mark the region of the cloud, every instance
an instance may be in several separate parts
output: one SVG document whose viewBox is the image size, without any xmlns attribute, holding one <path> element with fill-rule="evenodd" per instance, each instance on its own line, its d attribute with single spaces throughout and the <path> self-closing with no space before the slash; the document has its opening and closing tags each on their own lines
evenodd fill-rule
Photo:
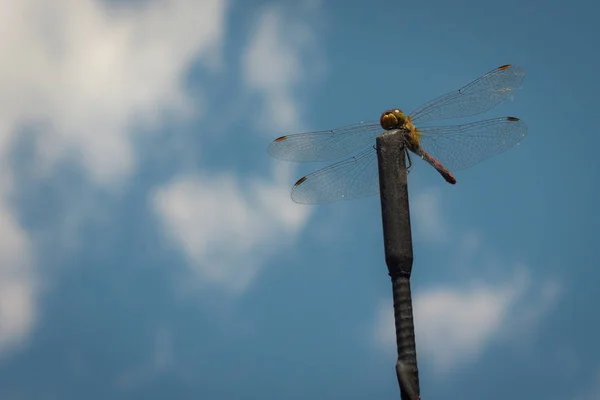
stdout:
<svg viewBox="0 0 600 400">
<path fill-rule="evenodd" d="M 416 333 L 424 356 L 433 359 L 436 367 L 446 369 L 454 365 L 458 361 L 475 360 L 482 352 L 486 345 L 493 340 L 509 317 L 509 310 L 514 309 L 529 284 L 526 278 L 522 275 L 517 274 L 513 280 L 500 285 L 494 285 L 472 282 L 468 287 L 462 288 L 440 286 L 429 290 L 418 293 L 415 297 L 415 311 L 418 315 Z"/>
<path fill-rule="evenodd" d="M 134 3 L 128 2 L 126 6 L 94 0 L 65 0 L 49 3 L 42 0 L 25 0 L 6 4 L 0 22 L 5 29 L 0 47 L 1 58 L 12 62 L 3 64 L 0 74 L 0 115 L 6 126 L 3 135 L 14 134 L 25 124 L 34 124 L 38 134 L 38 159 L 46 169 L 67 154 L 77 154 L 95 180 L 105 183 L 131 171 L 136 163 L 129 138 L 134 127 L 158 124 L 166 112 L 189 114 L 195 106 L 184 89 L 185 73 L 194 61 L 214 58 L 222 37 L 227 2 L 220 0 L 195 1 L 187 0 L 169 0 Z"/>
<path fill-rule="evenodd" d="M 514 337 L 522 338 L 533 333 L 541 321 L 555 306 L 560 293 L 558 283 L 551 281 L 547 281 L 538 286 L 532 283 L 527 269 L 519 266 L 511 280 L 495 284 L 473 281 L 465 285 L 440 285 L 418 292 L 413 296 L 415 327 L 419 356 L 428 358 L 436 371 L 444 373 L 460 365 L 476 362 L 490 344 L 499 341 L 511 342 Z M 377 343 L 386 348 L 395 346 L 394 325 L 392 306 L 387 300 L 380 304 L 375 334 Z"/>
<path fill-rule="evenodd" d="M 282 234 L 290 234 L 297 230 L 305 220 L 306 209 L 303 210 L 289 199 L 289 191 L 279 182 L 270 183 L 255 181 L 247 190 L 243 190 L 239 181 L 231 174 L 223 174 L 212 176 L 199 174 L 178 176 L 167 185 L 156 190 L 152 198 L 153 206 L 166 230 L 167 237 L 183 251 L 203 285 L 215 285 L 234 292 L 243 290 L 252 280 L 265 258 L 277 250 L 275 243 L 280 243 Z"/>
<path fill-rule="evenodd" d="M 151 201 L 169 240 L 180 248 L 203 284 L 214 285 L 234 293 L 243 291 L 250 283 L 266 259 L 291 241 L 294 233 L 299 231 L 309 215 L 309 209 L 295 204 L 290 199 L 289 194 L 293 178 L 291 165 L 272 160 L 271 176 L 262 178 L 241 178 L 226 170 L 214 175 L 199 173 L 182 173 L 153 193 Z M 312 43 L 309 27 L 287 16 L 281 7 L 265 8 L 259 17 L 242 60 L 242 73 L 246 87 L 252 92 L 259 93 L 264 103 L 264 112 L 259 127 L 271 132 L 298 129 L 300 123 L 298 117 L 300 108 L 293 89 L 311 76 L 302 62 Z M 265 150 L 264 157 L 269 157 Z"/>
<path fill-rule="evenodd" d="M 109 2 L 93 0 L 25 0 L 4 3 L 0 18 L 0 58 L 4 60 L 0 73 L 0 156 L 2 160 L 0 182 L 0 325 L 0 347 L 20 341 L 34 325 L 36 289 L 32 238 L 20 226 L 10 200 L 22 182 L 14 176 L 9 161 L 14 146 L 26 131 L 34 133 L 35 163 L 34 171 L 43 179 L 50 178 L 55 171 L 53 167 L 63 160 L 80 162 L 92 183 L 107 187 L 118 187 L 136 167 L 136 153 L 131 144 L 132 135 L 158 127 L 169 116 L 188 116 L 201 111 L 197 107 L 199 94 L 190 95 L 185 89 L 185 74 L 193 63 L 198 62 L 210 70 L 219 65 L 219 52 L 222 41 L 228 2 L 223 0 L 160 0 L 145 2 Z"/>
<path fill-rule="evenodd" d="M 30 244 L 26 234 L 20 229 L 11 214 L 1 202 L 0 205 L 0 354 L 23 341 L 34 324 L 35 310 L 34 304 L 36 292 L 36 287 L 30 266 Z"/>
<path fill-rule="evenodd" d="M 435 242 L 444 241 L 447 237 L 447 229 L 444 223 L 440 210 L 440 195 L 438 191 L 434 189 L 420 190 L 411 200 L 410 206 L 412 216 L 414 220 L 413 226 L 415 231 L 415 235 L 429 241 Z"/>
<path fill-rule="evenodd" d="M 481 279 L 463 283 L 452 283 L 437 284 L 426 289 L 413 292 L 413 306 L 415 322 L 415 332 L 419 355 L 428 359 L 435 370 L 444 373 L 457 366 L 476 362 L 491 344 L 501 341 L 510 343 L 514 337 L 519 337 L 519 342 L 511 343 L 516 346 L 524 342 L 524 338 L 533 336 L 542 320 L 555 306 L 561 294 L 561 287 L 556 281 L 549 279 L 534 284 L 531 280 L 529 271 L 524 265 L 516 264 L 512 278 L 502 282 L 491 283 Z M 482 235 L 476 230 L 472 229 L 465 232 L 450 232 L 441 219 L 439 196 L 431 189 L 415 195 L 411 205 L 415 221 L 414 228 L 425 238 L 435 241 L 451 241 L 460 261 L 457 265 L 457 270 L 464 270 L 463 265 L 473 264 L 482 250 Z M 384 348 L 396 347 L 393 308 L 390 299 L 381 302 L 376 315 L 375 342 Z M 501 263 L 495 261 L 495 269 L 501 268 Z M 477 267 L 477 271 L 490 270 Z"/>
<path fill-rule="evenodd" d="M 243 55 L 242 65 L 245 84 L 250 90 L 260 92 L 263 96 L 265 103 L 262 119 L 264 123 L 263 127 L 273 131 L 279 131 L 299 128 L 300 124 L 298 111 L 299 107 L 293 96 L 294 86 L 321 72 L 310 69 L 308 63 L 303 64 L 300 60 L 304 59 L 317 48 L 315 40 L 308 26 L 291 18 L 285 18 L 278 7 L 266 8 L 257 22 L 253 38 Z M 313 2 L 302 3 L 310 11 L 319 5 Z M 313 58 L 313 65 L 322 66 L 317 58 Z"/>
</svg>

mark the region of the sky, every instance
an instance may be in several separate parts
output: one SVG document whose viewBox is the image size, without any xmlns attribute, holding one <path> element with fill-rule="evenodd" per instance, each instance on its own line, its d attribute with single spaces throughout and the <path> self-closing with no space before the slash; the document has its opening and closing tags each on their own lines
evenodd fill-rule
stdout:
<svg viewBox="0 0 600 400">
<path fill-rule="evenodd" d="M 419 371 L 422 399 L 497 400 L 501 399 L 592 400 L 600 399 L 600 270 L 597 266 L 600 193 L 596 184 L 600 170 L 597 113 L 599 102 L 597 1 L 470 1 L 300 0 L 296 1 L 168 0 L 5 0 L 0 15 L 0 399 L 7 399 L 386 399 L 400 396 L 394 369 L 396 357 L 391 289 L 383 254 L 380 204 L 377 196 L 319 206 L 297 205 L 288 197 L 294 181 L 324 164 L 297 164 L 270 158 L 266 147 L 277 136 L 311 130 L 320 130 L 378 118 L 383 110 L 397 107 L 409 111 L 506 63 L 524 67 L 527 76 L 513 98 L 480 117 L 518 116 L 529 126 L 521 145 L 468 169 L 454 173 L 459 183 L 449 186 L 431 167 L 415 158 L 409 181 L 414 253 L 412 283 Z"/>
</svg>

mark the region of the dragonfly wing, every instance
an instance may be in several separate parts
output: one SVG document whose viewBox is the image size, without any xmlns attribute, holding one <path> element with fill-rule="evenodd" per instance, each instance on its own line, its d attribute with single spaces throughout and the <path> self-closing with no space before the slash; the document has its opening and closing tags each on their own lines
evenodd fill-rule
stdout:
<svg viewBox="0 0 600 400">
<path fill-rule="evenodd" d="M 525 74 L 524 70 L 517 66 L 505 65 L 487 73 L 460 89 L 439 97 L 424 104 L 411 113 L 410 117 L 413 123 L 423 123 L 429 121 L 463 117 L 479 114 L 488 111 L 511 96 L 514 90 L 519 87 Z"/>
<path fill-rule="evenodd" d="M 379 194 L 378 166 L 375 148 L 371 146 L 355 156 L 316 171 L 300 179 L 293 187 L 291 197 L 296 203 L 307 204 L 316 204 L 329 203 L 345 199 L 350 199 Z"/>
<path fill-rule="evenodd" d="M 356 124 L 331 130 L 295 134 L 281 137 L 274 140 L 270 145 L 268 150 L 271 155 L 284 160 L 304 162 L 323 161 L 333 160 L 353 153 L 370 144 L 374 146 L 376 136 L 383 132 L 379 122 L 361 122 Z"/>
<path fill-rule="evenodd" d="M 525 137 L 527 129 L 526 124 L 516 117 L 502 117 L 460 125 L 440 127 L 429 127 L 420 129 L 419 132 L 422 136 L 420 140 L 421 146 L 445 167 L 451 170 L 458 170 L 467 168 L 476 164 L 485 159 L 500 153 L 512 147 Z"/>
</svg>

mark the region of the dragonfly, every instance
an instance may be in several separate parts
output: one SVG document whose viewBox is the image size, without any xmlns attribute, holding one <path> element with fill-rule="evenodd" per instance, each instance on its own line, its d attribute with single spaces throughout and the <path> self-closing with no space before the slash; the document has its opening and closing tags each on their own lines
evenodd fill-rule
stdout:
<svg viewBox="0 0 600 400">
<path fill-rule="evenodd" d="M 374 145 L 376 137 L 385 132 L 393 130 L 402 135 L 410 172 L 410 151 L 430 165 L 450 184 L 456 184 L 456 179 L 450 171 L 465 169 L 515 146 L 526 136 L 527 125 L 517 117 L 503 117 L 450 126 L 434 126 L 422 127 L 421 124 L 433 121 L 464 117 L 480 114 L 490 110 L 513 95 L 522 82 L 525 72 L 521 67 L 508 64 L 494 69 L 461 88 L 429 101 L 408 114 L 398 109 L 387 110 L 381 114 L 379 121 L 368 121 L 329 130 L 292 134 L 276 138 L 269 146 L 268 151 L 274 157 L 288 161 L 305 162 L 321 162 L 347 158 L 300 178 L 293 187 L 291 197 L 294 202 L 302 204 L 319 204 L 379 194 L 379 182 L 376 149 Z"/>
</svg>

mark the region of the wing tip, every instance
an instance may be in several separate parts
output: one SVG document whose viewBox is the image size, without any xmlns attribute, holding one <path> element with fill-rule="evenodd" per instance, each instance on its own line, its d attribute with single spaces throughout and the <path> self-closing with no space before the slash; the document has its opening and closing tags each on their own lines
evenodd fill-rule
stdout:
<svg viewBox="0 0 600 400">
<path fill-rule="evenodd" d="M 521 139 L 522 138 L 526 136 L 527 126 L 524 121 L 523 122 L 520 118 L 509 116 L 510 117 L 506 117 L 506 120 L 510 122 L 515 122 L 521 125 L 523 131 L 521 135 Z"/>
<path fill-rule="evenodd" d="M 297 187 L 303 183 L 303 182 L 307 180 L 307 177 L 305 176 L 301 178 L 294 184 L 294 188 Z"/>
<path fill-rule="evenodd" d="M 270 155 L 276 158 L 282 159 L 286 159 L 278 151 L 278 144 L 287 139 L 287 136 L 282 136 L 278 138 L 277 138 L 270 143 L 267 150 Z"/>
<path fill-rule="evenodd" d="M 521 77 L 525 75 L 525 70 L 521 67 L 516 65 L 510 64 L 506 64 L 497 68 L 497 71 L 502 71 L 511 70 L 511 73 L 518 76 L 522 76 Z"/>
</svg>

